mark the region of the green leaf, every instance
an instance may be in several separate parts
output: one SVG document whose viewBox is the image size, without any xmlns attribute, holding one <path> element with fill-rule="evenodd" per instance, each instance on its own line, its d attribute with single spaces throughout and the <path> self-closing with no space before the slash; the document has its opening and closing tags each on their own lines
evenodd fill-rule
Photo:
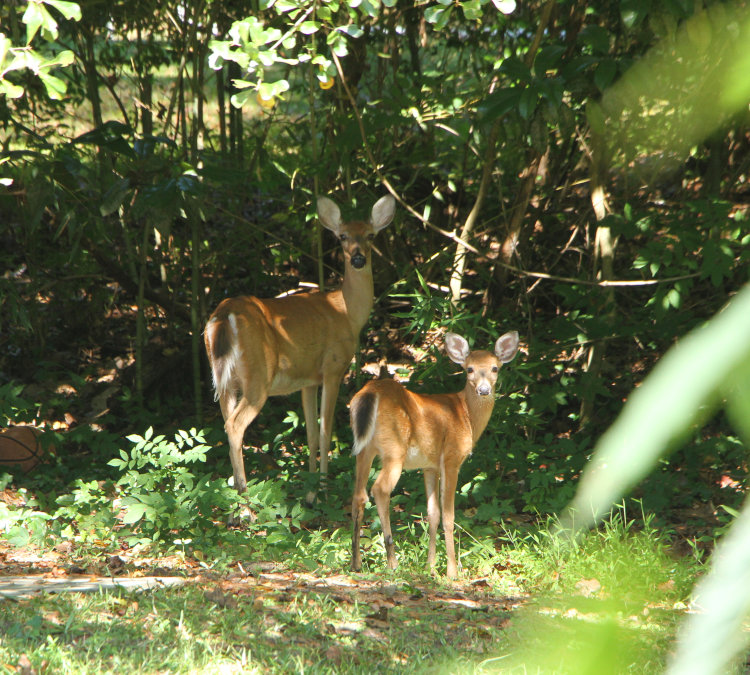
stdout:
<svg viewBox="0 0 750 675">
<path fill-rule="evenodd" d="M 128 178 L 123 178 L 114 183 L 102 196 L 102 200 L 99 207 L 101 215 L 106 217 L 118 210 L 130 192 L 130 182 Z"/>
<path fill-rule="evenodd" d="M 509 14 L 513 12 L 516 8 L 516 4 L 515 0 L 492 0 L 493 4 L 497 10 L 504 14 Z"/>
<path fill-rule="evenodd" d="M 43 67 L 50 68 L 56 66 L 66 67 L 72 64 L 75 60 L 75 56 L 73 52 L 69 50 L 65 50 L 56 55 L 56 57 L 48 61 L 44 62 Z"/>
<path fill-rule="evenodd" d="M 12 41 L 0 32 L 0 68 L 1 70 L 4 66 L 5 59 L 8 52 L 12 46 Z"/>
<path fill-rule="evenodd" d="M 273 545 L 285 542 L 289 540 L 291 534 L 287 533 L 278 531 L 271 531 L 265 538 L 266 543 Z"/>
<path fill-rule="evenodd" d="M 480 19 L 482 15 L 482 9 L 479 0 L 466 0 L 460 4 L 464 15 L 467 21 L 475 21 Z"/>
<path fill-rule="evenodd" d="M 17 99 L 23 96 L 25 91 L 23 87 L 14 84 L 5 80 L 0 80 L 0 93 L 5 94 L 8 98 L 13 99 Z"/>
<path fill-rule="evenodd" d="M 21 548 L 27 546 L 30 542 L 30 535 L 26 528 L 19 526 L 13 526 L 5 533 L 4 538 L 12 547 Z"/>
<path fill-rule="evenodd" d="M 532 81 L 531 71 L 526 64 L 516 57 L 509 57 L 503 61 L 499 69 L 503 73 L 507 74 L 511 80 L 528 83 Z"/>
<path fill-rule="evenodd" d="M 525 119 L 529 119 L 533 113 L 536 107 L 538 99 L 538 94 L 534 87 L 526 87 L 521 93 L 518 107 L 520 115 Z"/>
<path fill-rule="evenodd" d="M 750 515 L 750 507 L 747 503 L 743 508 L 739 518 L 732 524 L 726 537 L 720 542 L 712 556 L 710 571 L 701 581 L 692 594 L 700 610 L 689 615 L 678 636 L 678 645 L 667 671 L 667 675 L 716 675 L 733 671 L 729 663 L 744 650 L 748 641 L 748 635 L 744 628 L 750 606 Z"/>
<path fill-rule="evenodd" d="M 126 511 L 122 521 L 125 524 L 133 524 L 141 520 L 146 512 L 148 506 L 138 503 L 134 503 L 126 506 Z"/>
<path fill-rule="evenodd" d="M 548 70 L 556 70 L 560 65 L 566 49 L 563 45 L 550 45 L 540 49 L 534 61 L 534 71 L 538 77 L 543 77 Z"/>
<path fill-rule="evenodd" d="M 338 31 L 333 31 L 328 37 L 327 41 L 333 53 L 340 58 L 344 58 L 348 53 L 348 48 L 345 37 Z"/>
<path fill-rule="evenodd" d="M 29 2 L 22 18 L 22 22 L 27 26 L 27 37 L 26 41 L 27 45 L 31 43 L 36 34 L 45 23 L 45 15 L 49 16 L 48 12 L 38 4 L 33 2 Z"/>
<path fill-rule="evenodd" d="M 246 102 L 255 99 L 255 91 L 248 89 L 245 90 L 231 96 L 230 101 L 233 107 L 237 108 L 241 108 Z"/>
<path fill-rule="evenodd" d="M 600 91 L 604 91 L 614 80 L 617 73 L 617 64 L 615 60 L 611 59 L 604 59 L 599 64 L 594 72 L 594 82 Z"/>
<path fill-rule="evenodd" d="M 582 29 L 578 35 L 578 40 L 590 48 L 594 54 L 605 54 L 609 53 L 610 36 L 606 29 L 600 26 L 594 25 L 589 25 Z"/>
<path fill-rule="evenodd" d="M 439 6 L 432 6 L 425 9 L 424 14 L 424 18 L 428 23 L 437 24 L 445 13 L 449 11 L 447 8 Z"/>
<path fill-rule="evenodd" d="M 742 368 L 738 368 L 734 373 L 732 377 L 732 384 L 729 389 L 727 405 L 727 413 L 733 424 L 738 430 L 747 448 L 750 447 L 750 358 Z M 728 512 L 732 512 L 729 507 L 724 507 Z"/>
<path fill-rule="evenodd" d="M 340 26 L 336 29 L 346 34 L 355 39 L 360 37 L 365 33 L 358 25 L 354 24 L 350 24 L 346 26 Z"/>
<path fill-rule="evenodd" d="M 651 9 L 651 3 L 647 0 L 620 0 L 620 10 L 623 23 L 627 29 L 631 29 L 642 21 L 648 14 Z"/>
<path fill-rule="evenodd" d="M 50 99 L 55 100 L 61 100 L 64 96 L 66 92 L 67 86 L 65 82 L 59 78 L 44 71 L 40 71 L 39 76 L 45 86 L 46 92 Z"/>
<path fill-rule="evenodd" d="M 266 82 L 259 84 L 258 91 L 261 97 L 266 100 L 270 100 L 289 90 L 290 85 L 287 80 L 279 80 L 275 82 Z"/>
<path fill-rule="evenodd" d="M 43 0 L 44 3 L 53 7 L 59 11 L 66 19 L 71 20 L 80 21 L 82 17 L 81 10 L 78 4 L 73 2 L 69 2 L 64 0 Z"/>
<path fill-rule="evenodd" d="M 302 23 L 299 27 L 300 32 L 306 35 L 310 35 L 316 33 L 320 28 L 319 22 L 310 20 Z"/>
<path fill-rule="evenodd" d="M 616 501 L 654 467 L 661 456 L 671 450 L 693 430 L 713 413 L 732 384 L 734 374 L 746 366 L 750 360 L 750 285 L 746 285 L 728 304 L 725 308 L 707 323 L 689 334 L 670 349 L 638 389 L 632 393 L 618 418 L 602 437 L 589 464 L 582 476 L 576 496 L 567 511 L 567 521 L 578 526 L 588 525 L 603 516 Z"/>
<path fill-rule="evenodd" d="M 515 108 L 519 102 L 521 94 L 521 89 L 517 87 L 506 88 L 498 89 L 488 96 L 480 107 L 486 118 L 493 120 L 504 115 Z"/>
</svg>

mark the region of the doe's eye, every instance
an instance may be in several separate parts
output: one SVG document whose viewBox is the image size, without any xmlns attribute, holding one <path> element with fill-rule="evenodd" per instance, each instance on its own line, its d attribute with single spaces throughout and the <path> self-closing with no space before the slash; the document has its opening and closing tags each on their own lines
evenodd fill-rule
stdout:
<svg viewBox="0 0 750 675">
<path fill-rule="evenodd" d="M 375 236 L 374 233 L 371 233 L 367 235 L 367 240 L 369 241 L 373 241 Z"/>
<path fill-rule="evenodd" d="M 343 233 L 339 235 L 339 237 L 340 241 L 344 241 L 347 240 L 348 236 L 346 233 Z"/>
<path fill-rule="evenodd" d="M 492 368 L 492 372 L 495 373 L 499 372 L 498 371 L 498 367 L 497 366 L 493 366 Z"/>
</svg>

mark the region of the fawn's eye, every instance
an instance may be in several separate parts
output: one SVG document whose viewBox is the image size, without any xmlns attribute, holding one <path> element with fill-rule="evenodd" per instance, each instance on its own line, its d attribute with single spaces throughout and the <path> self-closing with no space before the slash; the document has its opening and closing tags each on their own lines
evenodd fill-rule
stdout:
<svg viewBox="0 0 750 675">
<path fill-rule="evenodd" d="M 467 373 L 471 374 L 471 373 L 475 372 L 474 371 L 473 367 L 468 367 L 467 369 Z"/>
<path fill-rule="evenodd" d="M 375 236 L 374 233 L 371 233 L 367 235 L 367 240 L 369 241 L 373 241 Z"/>
<path fill-rule="evenodd" d="M 498 367 L 497 366 L 493 366 L 492 368 L 492 372 L 495 373 L 499 372 L 498 371 Z"/>
<path fill-rule="evenodd" d="M 340 242 L 341 241 L 346 241 L 348 237 L 349 236 L 345 233 L 343 233 L 339 235 Z"/>
</svg>

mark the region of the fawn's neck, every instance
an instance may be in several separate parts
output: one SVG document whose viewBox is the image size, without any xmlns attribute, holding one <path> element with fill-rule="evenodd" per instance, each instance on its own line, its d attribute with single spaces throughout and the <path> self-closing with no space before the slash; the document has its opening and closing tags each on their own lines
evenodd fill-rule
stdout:
<svg viewBox="0 0 750 675">
<path fill-rule="evenodd" d="M 469 417 L 472 429 L 472 435 L 473 441 L 475 444 L 486 428 L 491 416 L 494 407 L 495 399 L 495 391 L 486 396 L 479 396 L 473 387 L 467 386 L 459 395 L 463 398 Z"/>
</svg>

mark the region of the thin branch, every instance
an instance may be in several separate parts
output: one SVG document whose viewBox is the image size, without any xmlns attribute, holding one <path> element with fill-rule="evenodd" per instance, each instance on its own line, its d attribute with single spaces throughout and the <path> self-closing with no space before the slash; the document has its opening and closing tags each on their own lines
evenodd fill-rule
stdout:
<svg viewBox="0 0 750 675">
<path fill-rule="evenodd" d="M 604 287 L 628 287 L 649 286 L 700 277 L 700 273 L 695 273 L 660 279 L 640 280 L 610 280 L 594 281 L 569 277 L 558 276 L 540 272 L 535 272 L 523 270 L 512 265 L 504 263 L 500 261 L 495 262 L 508 270 L 520 275 L 541 279 L 581 285 Z"/>
<path fill-rule="evenodd" d="M 383 184 L 398 202 L 412 215 L 419 220 L 427 227 L 447 238 L 462 245 L 468 250 L 479 255 L 478 250 L 470 244 L 466 242 L 454 233 L 443 229 L 431 223 L 404 201 L 396 190 L 381 171 L 377 164 L 367 139 L 363 121 L 354 97 L 346 81 L 340 61 L 335 54 L 332 54 L 335 65 L 357 121 L 365 151 L 373 170 Z"/>
</svg>

